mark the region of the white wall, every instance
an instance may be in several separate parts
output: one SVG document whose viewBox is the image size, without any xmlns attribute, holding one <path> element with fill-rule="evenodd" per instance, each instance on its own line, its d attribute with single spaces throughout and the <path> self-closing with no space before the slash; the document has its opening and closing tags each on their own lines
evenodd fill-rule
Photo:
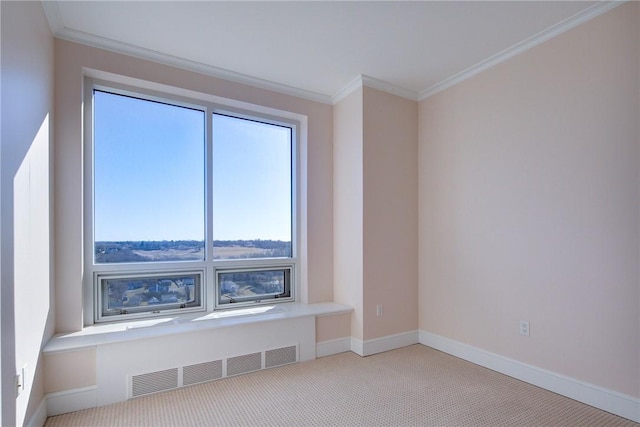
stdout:
<svg viewBox="0 0 640 427">
<path fill-rule="evenodd" d="M 334 249 L 334 276 L 333 281 L 335 301 L 355 307 L 351 319 L 351 336 L 363 340 L 363 226 L 362 222 L 363 210 L 363 90 L 361 86 L 336 104 L 333 109 L 333 141 L 334 147 L 333 170 L 334 227 L 333 231 Z"/>
<path fill-rule="evenodd" d="M 633 2 L 622 6 L 421 102 L 419 123 L 420 165 L 420 328 L 425 331 L 633 397 L 640 397 L 640 127 L 640 4 Z M 530 320 L 530 337 L 520 336 L 518 329 L 520 319 Z"/>
<path fill-rule="evenodd" d="M 2 245 L 1 256 L 2 292 L 1 296 L 2 308 L 2 425 L 21 425 L 31 419 L 43 398 L 43 374 L 40 350 L 53 333 L 52 230 L 51 170 L 52 120 L 54 94 L 53 84 L 54 42 L 40 2 L 2 2 L 2 83 L 1 209 Z M 25 389 L 16 400 L 14 396 L 13 375 L 26 364 L 27 370 Z"/>
</svg>

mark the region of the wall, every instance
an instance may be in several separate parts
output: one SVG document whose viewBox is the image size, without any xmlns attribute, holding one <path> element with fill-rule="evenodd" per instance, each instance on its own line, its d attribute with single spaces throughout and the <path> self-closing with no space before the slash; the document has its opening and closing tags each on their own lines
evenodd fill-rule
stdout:
<svg viewBox="0 0 640 427">
<path fill-rule="evenodd" d="M 640 5 L 634 2 L 617 8 L 489 70 L 420 102 L 419 118 L 420 326 L 422 330 L 634 397 L 640 396 L 640 240 L 639 132 L 640 113 L 639 33 Z M 520 336 L 518 329 L 520 319 L 530 320 L 530 337 Z"/>
<path fill-rule="evenodd" d="M 417 103 L 406 99 L 365 86 L 361 86 L 334 105 L 334 293 L 336 301 L 353 307 L 351 335 L 361 344 L 351 349 L 361 354 L 371 354 L 366 341 L 418 330 L 417 287 L 417 144 Z M 377 305 L 382 305 L 382 315 L 377 315 Z"/>
<path fill-rule="evenodd" d="M 82 159 L 81 117 L 83 68 L 87 68 L 246 102 L 301 114 L 308 115 L 308 185 L 307 189 L 308 241 L 308 285 L 304 300 L 311 303 L 333 300 L 332 184 L 333 175 L 332 168 L 332 106 L 217 79 L 212 77 L 61 40 L 56 40 L 56 91 L 66 95 L 56 99 L 57 122 L 56 135 L 57 146 L 55 155 L 57 216 L 56 226 L 59 236 L 56 243 L 57 263 L 57 287 L 56 302 L 60 309 L 56 321 L 57 332 L 77 331 L 83 327 L 82 306 L 82 228 Z"/>
<path fill-rule="evenodd" d="M 368 340 L 416 330 L 418 325 L 418 281 L 417 194 L 418 158 L 417 154 L 418 106 L 416 102 L 364 86 L 363 96 L 364 114 L 364 190 L 363 194 L 364 260 L 364 339 Z M 382 305 L 383 315 L 377 316 L 376 305 Z"/>
<path fill-rule="evenodd" d="M 2 26 L 2 76 L 1 189 L 2 199 L 1 214 L 2 246 L 1 250 L 2 300 L 2 425 L 22 425 L 32 419 L 36 424 L 43 421 L 39 405 L 44 397 L 42 360 L 40 350 L 53 333 L 53 268 L 51 247 L 53 243 L 52 223 L 53 203 L 50 197 L 51 175 L 52 118 L 54 95 L 53 87 L 54 42 L 40 2 L 1 2 Z M 26 365 L 25 388 L 18 397 L 14 397 L 13 375 Z"/>
<path fill-rule="evenodd" d="M 363 103 L 362 105 L 363 90 L 362 86 L 334 105 L 334 156 L 333 160 L 334 164 L 334 227 L 333 231 L 334 247 L 334 276 L 333 280 L 335 301 L 354 307 L 354 311 L 351 317 L 351 336 L 361 340 L 363 339 L 363 229 L 362 221 L 363 213 Z"/>
</svg>

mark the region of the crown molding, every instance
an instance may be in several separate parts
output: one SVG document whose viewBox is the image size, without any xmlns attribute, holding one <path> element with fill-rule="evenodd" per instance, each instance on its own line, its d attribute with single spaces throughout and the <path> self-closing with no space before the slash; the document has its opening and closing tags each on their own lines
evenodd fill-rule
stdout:
<svg viewBox="0 0 640 427">
<path fill-rule="evenodd" d="M 414 91 L 397 86 L 379 79 L 364 75 L 360 75 L 348 84 L 332 97 L 332 102 L 334 105 L 339 102 L 357 89 L 364 86 L 414 101 L 418 101 L 418 93 Z"/>
<path fill-rule="evenodd" d="M 100 37 L 65 27 L 58 8 L 57 1 L 51 1 L 41 0 L 50 27 L 55 37 L 61 39 L 78 43 L 155 62 L 233 82 L 313 101 L 331 105 L 333 101 L 331 96 L 318 93 L 254 77 L 240 73 L 163 53 L 106 38 Z"/>
<path fill-rule="evenodd" d="M 418 101 L 418 96 L 419 94 L 415 91 L 400 87 L 387 82 L 382 80 L 377 79 L 362 74 L 362 84 L 367 87 L 398 96 L 414 101 Z"/>
<path fill-rule="evenodd" d="M 419 92 L 400 87 L 366 75 L 360 75 L 332 96 L 318 93 L 262 79 L 194 61 L 181 58 L 106 38 L 99 37 L 65 27 L 56 0 L 40 0 L 54 37 L 58 38 L 167 65 L 254 87 L 326 104 L 334 105 L 359 88 L 365 86 L 415 101 L 420 101 L 461 82 L 577 26 L 611 10 L 629 0 L 602 0 L 593 6 L 506 49 Z"/>
<path fill-rule="evenodd" d="M 482 61 L 420 92 L 417 99 L 421 101 L 433 95 L 482 72 L 523 52 L 534 47 L 600 15 L 605 13 L 622 4 L 627 2 L 627 0 L 615 0 L 611 1 L 602 1 L 589 8 L 562 21 Z"/>
<path fill-rule="evenodd" d="M 341 101 L 353 92 L 363 86 L 363 77 L 364 76 L 360 75 L 354 79 L 336 93 L 332 98 L 332 104 L 334 105 Z"/>
<path fill-rule="evenodd" d="M 61 31 L 64 27 L 57 3 L 56 1 L 41 0 L 41 2 L 43 9 L 51 30 L 54 36 Z"/>
</svg>

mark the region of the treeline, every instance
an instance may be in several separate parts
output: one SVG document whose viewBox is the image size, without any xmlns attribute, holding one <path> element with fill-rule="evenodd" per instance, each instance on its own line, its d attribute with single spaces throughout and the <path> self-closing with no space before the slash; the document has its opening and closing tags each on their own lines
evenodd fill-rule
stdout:
<svg viewBox="0 0 640 427">
<path fill-rule="evenodd" d="M 144 251 L 173 249 L 180 250 L 199 250 L 204 248 L 204 241 L 192 240 L 163 240 L 161 241 L 100 241 L 95 243 L 96 252 L 103 251 L 128 249 L 133 250 L 146 250 Z M 291 242 L 287 241 L 254 239 L 256 240 L 214 240 L 214 247 L 243 247 L 265 249 L 279 249 L 290 246 Z"/>
<path fill-rule="evenodd" d="M 214 247 L 242 247 L 264 249 L 277 249 L 288 248 L 292 242 L 285 241 L 275 240 L 266 240 L 257 239 L 253 240 L 214 240 Z"/>
<path fill-rule="evenodd" d="M 95 263 L 150 262 L 157 258 L 144 256 L 144 252 L 151 251 L 173 251 L 171 260 L 197 260 L 202 258 L 201 252 L 204 248 L 204 241 L 190 240 L 165 240 L 161 241 L 103 241 L 95 242 Z M 260 249 L 259 252 L 248 251 L 246 254 L 229 256 L 224 257 L 228 259 L 238 258 L 283 257 L 291 256 L 291 242 L 272 240 L 254 239 L 256 240 L 214 240 L 214 248 L 229 248 L 240 247 L 250 249 Z"/>
<path fill-rule="evenodd" d="M 129 249 L 132 250 L 146 250 L 144 251 L 173 249 L 180 250 L 198 250 L 204 247 L 204 241 L 188 240 L 164 240 L 162 241 L 104 241 L 96 242 L 95 245 L 96 253 L 100 250 L 104 251 Z"/>
</svg>

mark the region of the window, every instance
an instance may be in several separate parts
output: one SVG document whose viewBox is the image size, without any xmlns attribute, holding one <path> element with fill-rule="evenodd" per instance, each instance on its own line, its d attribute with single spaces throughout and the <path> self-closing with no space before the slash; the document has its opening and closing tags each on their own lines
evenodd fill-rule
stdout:
<svg viewBox="0 0 640 427">
<path fill-rule="evenodd" d="M 110 321 L 294 300 L 298 245 L 296 228 L 298 211 L 296 200 L 297 178 L 297 123 L 290 120 L 232 109 L 223 105 L 148 92 L 87 80 L 91 98 L 87 100 L 86 176 L 92 179 L 87 188 L 85 253 L 88 283 L 92 296 L 93 322 Z"/>
<path fill-rule="evenodd" d="M 236 270 L 229 271 L 219 270 L 217 274 L 218 302 L 219 305 L 230 304 L 258 299 L 260 301 L 273 300 L 281 298 L 289 298 L 291 293 L 291 268 L 286 268 L 282 269 L 270 269 Z"/>
<path fill-rule="evenodd" d="M 155 312 L 180 309 L 199 306 L 202 278 L 202 272 L 186 273 L 162 274 L 135 274 L 97 275 L 100 292 L 98 296 L 102 316 L 106 317 L 139 313 L 144 313 L 150 310 Z"/>
</svg>

